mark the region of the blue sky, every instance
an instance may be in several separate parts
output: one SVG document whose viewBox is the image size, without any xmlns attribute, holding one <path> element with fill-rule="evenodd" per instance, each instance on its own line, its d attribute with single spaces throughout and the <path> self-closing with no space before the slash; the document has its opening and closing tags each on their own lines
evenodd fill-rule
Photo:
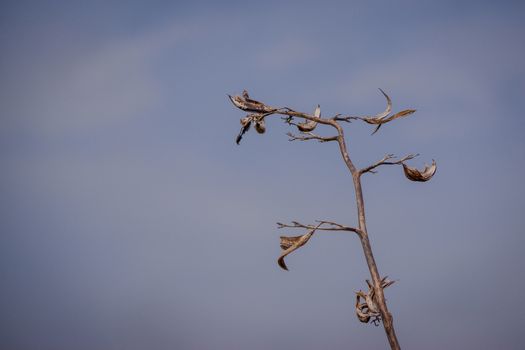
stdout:
<svg viewBox="0 0 525 350">
<path fill-rule="evenodd" d="M 300 233 L 276 230 L 275 222 L 329 220 L 355 226 L 356 218 L 351 181 L 334 144 L 288 143 L 286 126 L 276 118 L 268 121 L 268 132 L 262 136 L 250 131 L 239 147 L 234 142 L 242 115 L 225 97 L 248 89 L 256 99 L 309 112 L 319 103 L 325 116 L 337 114 L 372 114 L 383 110 L 385 101 L 377 89 L 382 88 L 391 95 L 395 109 L 416 108 L 418 113 L 385 126 L 373 137 L 370 126 L 354 123 L 346 126 L 349 150 L 358 167 L 370 164 L 387 154 L 421 153 L 409 164 L 420 167 L 436 158 L 439 172 L 428 184 L 407 182 L 399 167 L 387 167 L 363 180 L 370 236 L 381 273 L 398 281 L 385 292 L 403 348 L 487 348 L 522 349 L 521 322 L 525 317 L 522 303 L 525 189 L 522 183 L 525 162 L 524 120 L 521 112 L 525 89 L 524 7 L 519 1 L 485 2 L 449 1 L 245 2 L 91 1 L 4 1 L 0 6 L 0 103 L 1 209 L 0 264 L 1 348 L 18 349 L 195 349 L 386 348 L 383 328 L 360 324 L 353 313 L 354 291 L 364 288 L 368 273 L 357 237 L 340 234 L 320 234 L 288 259 L 289 273 L 278 268 L 279 235 Z"/>
</svg>

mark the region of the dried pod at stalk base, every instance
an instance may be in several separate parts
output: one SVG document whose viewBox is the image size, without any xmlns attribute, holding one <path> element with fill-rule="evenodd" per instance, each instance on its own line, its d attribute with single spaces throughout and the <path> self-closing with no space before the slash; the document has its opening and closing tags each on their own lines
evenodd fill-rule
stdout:
<svg viewBox="0 0 525 350">
<path fill-rule="evenodd" d="M 367 305 L 370 312 L 374 314 L 376 314 L 380 312 L 374 300 L 374 294 L 373 289 L 367 294 L 365 294 L 365 301 Z"/>
<path fill-rule="evenodd" d="M 424 169 L 421 171 L 416 168 L 410 167 L 403 163 L 402 164 L 405 175 L 409 180 L 413 181 L 424 182 L 430 180 L 433 176 L 437 170 L 437 166 L 435 160 L 433 160 L 431 166 L 425 165 Z"/>
<path fill-rule="evenodd" d="M 304 132 L 309 132 L 313 131 L 316 127 L 318 122 L 310 120 L 300 123 L 296 124 L 299 131 Z M 319 118 L 321 114 L 320 105 L 318 105 L 315 110 L 313 115 L 317 118 Z"/>
<path fill-rule="evenodd" d="M 361 292 L 356 292 L 356 304 L 355 306 L 356 314 L 360 322 L 364 323 L 368 323 L 370 320 L 371 316 L 367 307 L 366 303 L 360 303 L 360 298 L 365 294 L 360 291 Z"/>
<path fill-rule="evenodd" d="M 280 236 L 280 246 L 282 250 L 281 254 L 278 259 L 278 263 L 281 268 L 285 270 L 289 270 L 288 269 L 285 263 L 284 258 L 292 252 L 306 244 L 316 230 L 312 230 L 307 233 L 301 236 L 294 236 L 290 237 L 286 236 Z"/>
<path fill-rule="evenodd" d="M 376 291 L 372 284 L 369 280 L 365 280 L 368 286 L 368 292 L 366 293 L 360 290 L 356 292 L 356 314 L 360 322 L 367 323 L 370 321 L 371 317 L 375 318 L 371 321 L 377 326 L 380 319 L 381 314 L 378 306 L 376 300 Z M 395 281 L 388 280 L 387 275 L 381 279 L 380 284 L 382 289 L 386 288 L 394 283 Z M 360 302 L 362 298 L 364 302 Z"/>
</svg>

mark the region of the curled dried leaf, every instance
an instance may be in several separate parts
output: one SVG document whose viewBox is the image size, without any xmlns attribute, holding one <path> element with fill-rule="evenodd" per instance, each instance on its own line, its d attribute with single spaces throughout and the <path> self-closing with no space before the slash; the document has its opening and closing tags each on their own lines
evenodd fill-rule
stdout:
<svg viewBox="0 0 525 350">
<path fill-rule="evenodd" d="M 431 166 L 425 165 L 424 169 L 421 171 L 416 168 L 410 167 L 403 163 L 402 164 L 405 175 L 409 180 L 413 181 L 424 182 L 430 180 L 433 176 L 437 170 L 437 166 L 435 160 L 433 160 Z"/>
<path fill-rule="evenodd" d="M 306 120 L 308 121 L 302 122 L 297 124 L 297 128 L 302 132 L 309 132 L 313 131 L 316 127 L 318 122 L 310 120 Z M 317 118 L 321 117 L 321 112 L 320 105 L 318 105 L 315 110 L 313 115 Z"/>
<path fill-rule="evenodd" d="M 280 236 L 280 246 L 282 250 L 281 254 L 278 259 L 278 263 L 281 268 L 285 270 L 289 270 L 288 269 L 285 263 L 284 258 L 292 252 L 306 244 L 316 230 L 311 230 L 304 235 L 298 236 L 290 236 L 292 237 L 284 236 Z"/>
</svg>

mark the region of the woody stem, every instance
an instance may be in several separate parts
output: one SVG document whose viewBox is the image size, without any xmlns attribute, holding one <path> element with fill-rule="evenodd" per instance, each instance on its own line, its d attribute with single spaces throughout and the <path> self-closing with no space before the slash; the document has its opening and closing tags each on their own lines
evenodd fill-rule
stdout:
<svg viewBox="0 0 525 350">
<path fill-rule="evenodd" d="M 370 273 L 373 282 L 373 286 L 375 294 L 375 300 L 379 308 L 383 322 L 384 328 L 390 345 L 392 350 L 399 350 L 400 346 L 395 333 L 392 316 L 388 309 L 381 284 L 381 278 L 373 254 L 366 226 L 366 221 L 364 203 L 361 184 L 361 177 L 362 173 L 356 169 L 349 156 L 346 146 L 343 130 L 337 122 L 334 126 L 338 131 L 338 143 L 342 157 L 352 176 L 355 192 L 358 215 L 359 229 L 359 236 L 365 257 Z"/>
</svg>

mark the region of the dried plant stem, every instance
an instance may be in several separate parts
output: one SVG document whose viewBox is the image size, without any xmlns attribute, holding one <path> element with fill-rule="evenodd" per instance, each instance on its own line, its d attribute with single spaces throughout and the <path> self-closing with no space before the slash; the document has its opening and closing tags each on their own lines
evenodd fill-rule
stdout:
<svg viewBox="0 0 525 350">
<path fill-rule="evenodd" d="M 376 301 L 379 307 L 384 327 L 391 349 L 401 349 L 395 332 L 393 322 L 393 318 L 387 307 L 386 301 L 381 283 L 381 278 L 375 261 L 366 226 L 366 221 L 365 210 L 361 182 L 361 178 L 362 172 L 356 169 L 349 156 L 346 146 L 343 129 L 337 124 L 338 136 L 338 143 L 342 157 L 349 170 L 352 175 L 355 192 L 358 215 L 358 222 L 359 236 L 365 257 L 371 276 L 376 297 Z"/>
<path fill-rule="evenodd" d="M 283 269 L 287 270 L 284 258 L 288 254 L 304 245 L 316 231 L 348 231 L 356 233 L 359 237 L 371 277 L 372 283 L 367 280 L 369 287 L 369 292 L 365 293 L 361 291 L 357 292 L 357 315 L 360 321 L 368 324 L 371 315 L 376 317 L 372 322 L 378 321 L 380 315 L 391 349 L 396 350 L 401 348 L 395 333 L 392 316 L 388 309 L 383 289 L 394 282 L 381 278 L 373 254 L 366 225 L 365 207 L 363 197 L 361 182 L 361 176 L 366 173 L 375 173 L 375 169 L 382 165 L 402 165 L 407 178 L 412 181 L 428 181 L 434 174 L 436 170 L 435 161 L 420 172 L 417 168 L 408 167 L 404 162 L 414 158 L 418 154 L 410 154 L 402 158 L 395 160 L 393 155 L 389 154 L 370 166 L 360 169 L 356 168 L 349 155 L 345 141 L 344 131 L 339 122 L 349 123 L 355 120 L 359 120 L 376 126 L 374 133 L 384 124 L 412 114 L 415 110 L 405 110 L 389 116 L 392 107 L 390 98 L 382 89 L 381 91 L 387 100 L 387 107 L 385 111 L 374 116 L 363 117 L 335 115 L 331 118 L 321 118 L 319 104 L 313 115 L 296 111 L 287 107 L 275 108 L 249 98 L 248 92 L 244 91 L 242 96 L 229 96 L 233 104 L 240 109 L 254 114 L 250 114 L 241 120 L 241 131 L 237 139 L 238 143 L 253 121 L 258 132 L 263 134 L 262 123 L 264 118 L 274 115 L 281 115 L 285 123 L 298 128 L 301 134 L 297 135 L 288 132 L 289 141 L 305 141 L 316 140 L 323 143 L 333 141 L 337 142 L 343 159 L 352 177 L 355 192 L 358 217 L 358 227 L 345 226 L 329 221 L 318 221 L 318 225 L 305 225 L 295 221 L 290 224 L 277 223 L 279 228 L 297 228 L 310 230 L 305 234 L 301 236 L 281 236 L 281 247 L 283 251 L 277 262 Z M 321 136 L 312 132 L 318 124 L 330 126 L 337 130 L 337 135 L 331 136 Z M 303 119 L 303 123 L 295 123 L 294 118 Z M 364 297 L 365 303 L 360 304 L 359 299 Z"/>
</svg>

